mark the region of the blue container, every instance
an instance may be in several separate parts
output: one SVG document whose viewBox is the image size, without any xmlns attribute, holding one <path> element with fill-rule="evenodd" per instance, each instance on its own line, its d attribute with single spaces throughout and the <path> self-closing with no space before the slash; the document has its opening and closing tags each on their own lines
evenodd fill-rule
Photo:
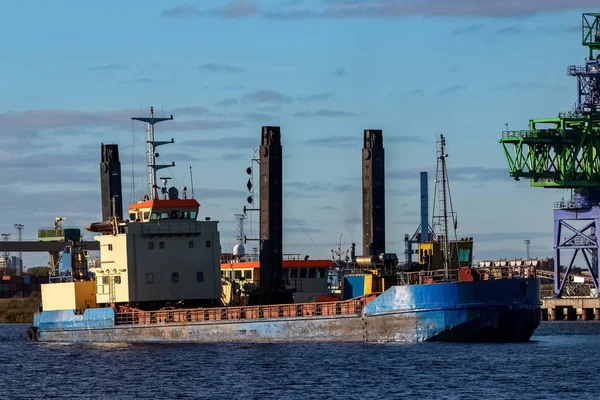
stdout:
<svg viewBox="0 0 600 400">
<path fill-rule="evenodd" d="M 364 288 L 365 284 L 363 275 L 359 275 L 355 276 L 349 275 L 351 276 L 343 276 L 343 299 L 345 300 L 364 295 Z"/>
</svg>

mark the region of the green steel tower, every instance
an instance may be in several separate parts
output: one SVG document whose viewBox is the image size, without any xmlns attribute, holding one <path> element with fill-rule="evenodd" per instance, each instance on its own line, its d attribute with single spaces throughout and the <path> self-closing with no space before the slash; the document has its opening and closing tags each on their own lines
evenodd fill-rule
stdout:
<svg viewBox="0 0 600 400">
<path fill-rule="evenodd" d="M 598 274 L 599 266 L 598 252 L 600 248 L 596 232 L 600 225 L 600 13 L 588 13 L 582 15 L 582 45 L 588 48 L 589 53 L 583 66 L 570 65 L 567 69 L 567 75 L 577 77 L 578 89 L 578 97 L 576 102 L 568 112 L 561 113 L 555 118 L 529 120 L 529 130 L 511 131 L 504 131 L 500 140 L 508 162 L 511 177 L 517 180 L 524 178 L 530 179 L 531 186 L 564 189 L 573 189 L 573 195 L 570 201 L 557 203 L 554 208 L 554 269 L 555 297 L 560 297 L 577 254 L 582 255 L 597 292 L 599 288 Z M 585 221 L 583 228 L 575 228 L 569 221 Z M 566 252 L 570 252 L 570 260 L 560 260 Z M 567 261 L 566 268 L 562 265 L 561 261 Z M 561 239 L 565 234 L 569 235 L 567 239 Z"/>
</svg>

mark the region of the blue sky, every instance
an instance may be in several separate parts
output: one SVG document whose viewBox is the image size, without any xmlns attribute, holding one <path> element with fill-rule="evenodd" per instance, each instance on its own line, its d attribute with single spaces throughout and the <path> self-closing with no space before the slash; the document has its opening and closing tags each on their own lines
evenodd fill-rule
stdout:
<svg viewBox="0 0 600 400">
<path fill-rule="evenodd" d="M 67 224 L 81 227 L 100 218 L 99 169 L 100 143 L 119 143 L 124 177 L 124 198 L 130 200 L 133 155 L 138 193 L 144 173 L 144 126 L 129 119 L 153 105 L 160 115 L 174 113 L 175 121 L 157 125 L 157 140 L 174 137 L 176 144 L 161 148 L 161 159 L 178 164 L 170 173 L 178 186 L 189 185 L 189 166 L 193 167 L 195 193 L 202 205 L 201 214 L 220 221 L 223 251 L 231 251 L 236 223 L 233 217 L 246 204 L 246 169 L 263 125 L 281 125 L 284 152 L 285 252 L 329 258 L 341 231 L 347 248 L 353 240 L 361 248 L 361 146 L 363 129 L 383 129 L 386 152 L 387 250 L 402 254 L 404 233 L 412 234 L 419 223 L 419 170 L 430 170 L 430 191 L 433 195 L 436 142 L 439 133 L 446 135 L 452 197 L 459 220 L 459 235 L 475 237 L 475 259 L 524 256 L 524 239 L 530 239 L 532 256 L 552 255 L 552 205 L 569 194 L 555 190 L 530 188 L 528 182 L 511 180 L 499 140 L 506 122 L 511 129 L 525 129 L 530 118 L 554 117 L 575 103 L 576 81 L 565 74 L 568 64 L 582 64 L 586 51 L 581 45 L 581 13 L 597 10 L 592 0 L 487 2 L 426 0 L 239 1 L 155 1 L 53 2 L 20 1 L 5 4 L 0 23 L 11 34 L 0 49 L 3 94 L 0 98 L 0 163 L 4 192 L 0 232 L 16 235 L 13 224 L 25 224 L 25 238 L 35 238 L 38 227 L 50 225 L 55 214 L 68 217 Z M 26 266 L 46 263 L 45 254 L 26 256 Z"/>
</svg>

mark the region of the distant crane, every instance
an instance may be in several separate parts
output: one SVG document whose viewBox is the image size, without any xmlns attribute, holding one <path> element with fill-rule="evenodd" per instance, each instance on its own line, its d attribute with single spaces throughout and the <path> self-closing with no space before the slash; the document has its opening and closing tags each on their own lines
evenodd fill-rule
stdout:
<svg viewBox="0 0 600 400">
<path fill-rule="evenodd" d="M 54 225 L 53 229 L 55 230 L 60 229 L 60 222 L 68 219 L 65 217 L 55 217 L 54 220 Z"/>
<path fill-rule="evenodd" d="M 8 269 L 8 264 L 10 256 L 10 254 L 7 250 L 2 256 L 5 261 L 5 271 L 9 270 Z M 10 233 L 5 233 L 1 234 L 2 240 L 7 243 L 10 237 Z"/>
<path fill-rule="evenodd" d="M 19 257 L 18 255 L 19 261 L 19 265 L 17 271 L 17 276 L 23 276 L 23 252 L 19 250 Z M 14 226 L 16 230 L 17 228 L 18 234 L 18 241 L 22 243 L 22 233 L 24 226 L 25 225 L 19 224 L 15 224 Z"/>
<path fill-rule="evenodd" d="M 531 241 L 528 239 L 527 238 L 524 242 L 526 246 L 526 259 L 530 259 L 530 245 Z"/>
</svg>

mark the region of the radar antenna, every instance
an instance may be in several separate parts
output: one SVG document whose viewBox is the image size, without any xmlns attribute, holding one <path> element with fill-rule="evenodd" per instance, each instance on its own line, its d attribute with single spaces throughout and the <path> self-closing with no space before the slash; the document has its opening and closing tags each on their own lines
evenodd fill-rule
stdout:
<svg viewBox="0 0 600 400">
<path fill-rule="evenodd" d="M 154 117 L 154 111 L 153 107 L 150 107 L 150 117 L 131 117 L 132 120 L 145 122 L 149 125 L 146 130 L 147 134 L 147 168 L 148 180 L 150 188 L 150 199 L 153 200 L 158 199 L 158 194 L 156 180 L 156 170 L 175 166 L 175 163 L 162 165 L 158 165 L 155 163 L 156 159 L 160 155 L 156 152 L 156 148 L 161 145 L 175 143 L 173 138 L 169 141 L 154 141 L 154 125 L 162 121 L 173 120 L 173 114 L 168 118 L 164 118 Z"/>
</svg>

